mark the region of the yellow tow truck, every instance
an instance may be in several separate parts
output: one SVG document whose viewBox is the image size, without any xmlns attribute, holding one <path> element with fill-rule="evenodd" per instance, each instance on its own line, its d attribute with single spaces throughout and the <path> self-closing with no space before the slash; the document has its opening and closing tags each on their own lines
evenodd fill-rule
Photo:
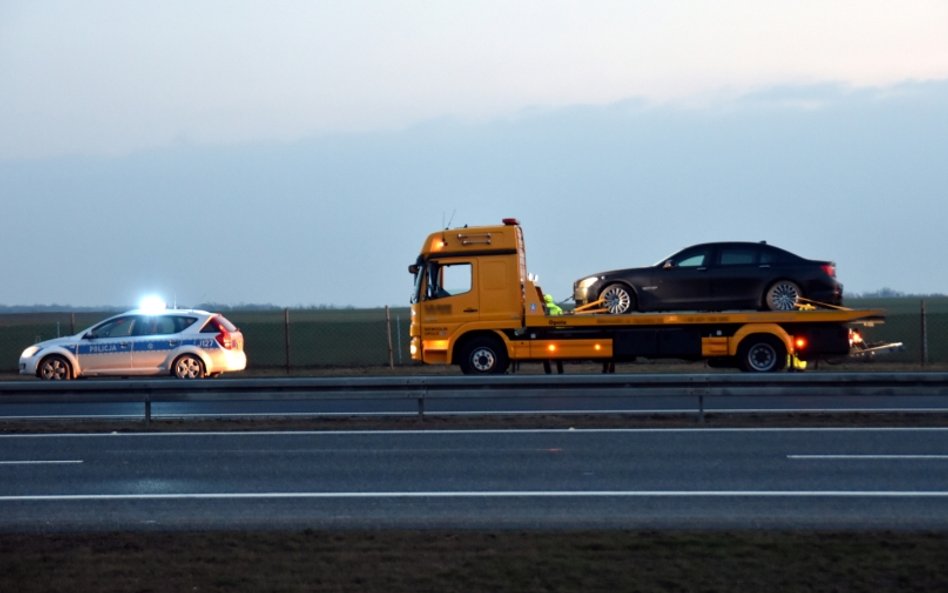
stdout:
<svg viewBox="0 0 948 593">
<path fill-rule="evenodd" d="M 429 234 L 415 263 L 408 267 L 415 280 L 411 308 L 410 348 L 412 360 L 435 365 L 457 364 L 465 374 L 498 374 L 506 372 L 512 362 L 602 361 L 604 367 L 641 358 L 668 358 L 706 361 L 714 367 L 733 367 L 752 372 L 772 372 L 786 368 L 789 361 L 810 361 L 835 358 L 849 354 L 851 326 L 884 323 L 884 310 L 807 307 L 791 311 L 680 312 L 609 314 L 595 308 L 553 315 L 545 308 L 542 290 L 527 272 L 523 231 L 517 219 L 504 219 L 501 225 L 447 229 Z"/>
</svg>

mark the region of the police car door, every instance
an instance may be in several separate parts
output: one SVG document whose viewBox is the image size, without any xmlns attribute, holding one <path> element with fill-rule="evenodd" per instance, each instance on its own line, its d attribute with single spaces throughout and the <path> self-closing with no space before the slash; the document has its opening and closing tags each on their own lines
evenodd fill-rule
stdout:
<svg viewBox="0 0 948 593">
<path fill-rule="evenodd" d="M 94 327 L 84 335 L 77 349 L 77 355 L 82 374 L 109 373 L 115 374 L 129 371 L 131 364 L 131 332 L 133 324 L 134 316 L 123 316 L 108 320 Z"/>
<path fill-rule="evenodd" d="M 176 332 L 173 316 L 163 315 L 143 315 L 136 318 L 132 334 L 132 357 L 131 364 L 133 372 L 137 374 L 153 374 L 158 372 L 163 366 L 167 366 L 166 361 L 172 349 L 177 346 L 177 342 L 170 340 Z"/>
</svg>

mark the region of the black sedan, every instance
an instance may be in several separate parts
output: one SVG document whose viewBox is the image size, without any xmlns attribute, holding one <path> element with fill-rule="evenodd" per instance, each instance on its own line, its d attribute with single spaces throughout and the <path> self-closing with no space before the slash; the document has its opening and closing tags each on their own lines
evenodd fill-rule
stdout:
<svg viewBox="0 0 948 593">
<path fill-rule="evenodd" d="M 667 257 L 654 266 L 610 271 L 585 277 L 574 283 L 574 298 L 578 307 L 603 298 L 603 305 L 610 313 L 619 314 L 633 311 L 758 309 L 784 311 L 794 309 L 802 299 L 838 305 L 842 302 L 842 285 L 836 281 L 835 262 L 809 260 L 763 242 L 723 242 L 694 245 Z"/>
</svg>

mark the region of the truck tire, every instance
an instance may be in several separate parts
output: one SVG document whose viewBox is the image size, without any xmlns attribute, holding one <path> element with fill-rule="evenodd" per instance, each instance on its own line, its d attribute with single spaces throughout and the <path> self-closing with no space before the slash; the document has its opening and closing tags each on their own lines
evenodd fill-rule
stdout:
<svg viewBox="0 0 948 593">
<path fill-rule="evenodd" d="M 747 336 L 742 340 L 738 350 L 737 362 L 741 370 L 747 372 L 775 372 L 785 368 L 787 361 L 787 352 L 783 343 L 775 337 L 767 334 L 760 334 Z"/>
<path fill-rule="evenodd" d="M 481 336 L 472 339 L 461 346 L 459 362 L 458 363 L 463 373 L 469 375 L 503 374 L 509 366 L 509 358 L 504 345 L 502 341 L 496 338 L 487 336 Z"/>
</svg>

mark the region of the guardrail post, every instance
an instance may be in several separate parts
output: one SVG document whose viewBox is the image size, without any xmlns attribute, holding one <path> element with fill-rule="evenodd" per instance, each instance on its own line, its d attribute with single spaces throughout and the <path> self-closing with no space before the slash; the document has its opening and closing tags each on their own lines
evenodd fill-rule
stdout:
<svg viewBox="0 0 948 593">
<path fill-rule="evenodd" d="M 697 422 L 701 424 L 705 423 L 705 417 L 704 398 L 708 390 L 707 379 L 705 378 L 699 377 L 692 383 L 692 387 L 688 390 L 690 394 L 697 396 L 697 402 L 698 406 L 697 413 Z"/>
<path fill-rule="evenodd" d="M 144 419 L 146 426 L 151 424 L 152 414 L 152 408 L 151 393 L 149 392 L 144 395 L 145 416 Z"/>
<path fill-rule="evenodd" d="M 425 417 L 425 397 L 427 389 L 425 386 L 420 392 L 417 400 L 418 408 L 418 413 L 419 421 L 424 421 Z"/>
</svg>

